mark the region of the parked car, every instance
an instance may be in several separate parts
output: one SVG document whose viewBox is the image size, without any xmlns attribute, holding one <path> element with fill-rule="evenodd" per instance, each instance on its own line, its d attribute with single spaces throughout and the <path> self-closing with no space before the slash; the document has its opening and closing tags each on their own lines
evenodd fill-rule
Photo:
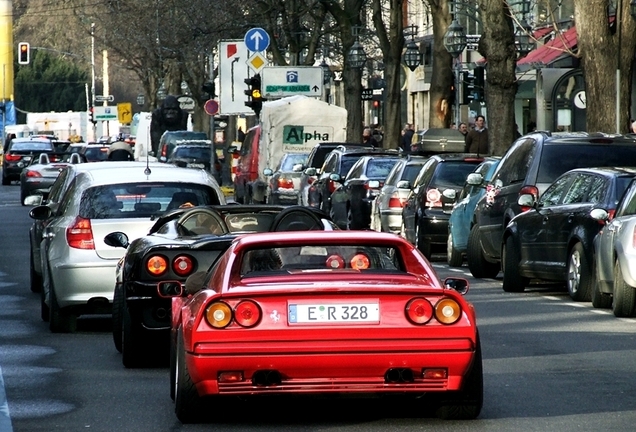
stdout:
<svg viewBox="0 0 636 432">
<path fill-rule="evenodd" d="M 30 165 L 24 168 L 20 175 L 20 200 L 22 205 L 26 205 L 25 201 L 28 196 L 37 194 L 41 195 L 48 194 L 51 187 L 60 173 L 67 165 L 81 163 L 87 161 L 79 153 L 54 153 L 58 162 L 50 162 L 48 153 L 41 153 L 37 159 L 33 158 Z"/>
<path fill-rule="evenodd" d="M 402 212 L 403 225 L 401 231 L 402 236 L 415 245 L 429 260 L 435 248 L 445 250 L 448 238 L 448 222 L 457 197 L 465 183 L 467 175 L 475 170 L 478 165 L 483 162 L 483 158 L 474 154 L 458 153 L 432 155 L 422 167 L 412 186 Z"/>
<path fill-rule="evenodd" d="M 223 251 L 227 249 L 238 235 L 257 232 L 319 229 L 331 231 L 335 227 L 321 211 L 297 206 L 287 207 L 267 205 L 226 205 L 222 206 L 200 206 L 175 210 L 167 213 L 156 221 L 146 236 L 130 241 L 125 233 L 115 232 L 108 234 L 105 239 L 107 245 L 127 249 L 121 265 L 117 266 L 115 290 L 113 296 L 113 337 L 115 346 L 122 354 L 122 361 L 125 367 L 135 367 L 152 364 L 158 359 L 167 359 L 168 339 L 171 318 L 170 299 L 161 296 L 157 291 L 157 284 L 163 281 L 184 284 L 188 276 L 198 271 L 207 270 Z"/>
<path fill-rule="evenodd" d="M 158 148 L 158 155 L 155 155 L 160 162 L 167 162 L 168 158 L 176 146 L 177 141 L 188 140 L 209 140 L 206 132 L 183 130 L 181 131 L 165 131 L 161 137 Z"/>
<path fill-rule="evenodd" d="M 13 138 L 10 142 L 7 147 L 3 149 L 2 170 L 2 185 L 9 185 L 12 181 L 20 179 L 20 174 L 25 167 L 30 164 L 33 159 L 37 159 L 41 153 L 53 154 L 56 151 L 53 143 L 50 139 L 42 138 L 26 137 L 28 138 Z M 49 159 L 55 159 L 53 156 Z"/>
<path fill-rule="evenodd" d="M 518 200 L 523 212 L 513 218 L 504 231 L 502 248 L 503 290 L 509 292 L 522 292 L 532 278 L 565 283 L 571 298 L 576 301 L 590 301 L 593 283 L 594 239 L 603 227 L 595 216 L 599 209 L 613 213 L 627 186 L 636 175 L 636 168 L 589 168 L 571 170 L 559 177 L 542 195 L 538 202 L 532 194 L 522 194 Z"/>
<path fill-rule="evenodd" d="M 166 162 L 180 167 L 202 169 L 212 173 L 217 183 L 221 184 L 221 165 L 211 140 L 177 140 L 172 151 L 168 156 Z M 214 163 L 212 164 L 212 158 L 214 158 Z"/>
<path fill-rule="evenodd" d="M 269 177 L 267 192 L 267 202 L 271 204 L 297 204 L 300 199 L 300 179 L 304 165 L 306 164 L 308 155 L 307 153 L 285 153 L 273 172 L 269 167 L 264 170 L 264 174 Z"/>
<path fill-rule="evenodd" d="M 331 219 L 342 229 L 360 230 L 369 228 L 371 221 L 371 207 L 393 166 L 399 161 L 401 156 L 397 151 L 392 154 L 379 154 L 361 156 L 344 177 L 337 173 L 332 173 L 329 179 L 337 184 L 336 188 L 331 195 L 330 199 L 331 203 L 330 212 Z"/>
<path fill-rule="evenodd" d="M 164 283 L 157 288 L 164 294 L 172 296 L 171 369 L 170 386 L 175 389 L 175 413 L 182 423 L 197 422 L 205 409 L 204 398 L 213 395 L 220 404 L 226 396 L 250 396 L 278 394 L 385 394 L 428 395 L 419 400 L 423 408 L 433 408 L 439 417 L 449 419 L 473 419 L 479 415 L 483 400 L 483 377 L 481 348 L 474 309 L 462 295 L 469 288 L 466 279 L 448 278 L 442 283 L 428 261 L 403 239 L 392 234 L 372 232 L 334 231 L 305 233 L 300 237 L 294 233 L 258 233 L 238 238 L 205 275 L 188 278 L 185 290 L 176 284 Z"/>
<path fill-rule="evenodd" d="M 564 133 L 536 132 L 517 139 L 502 158 L 491 180 L 488 184 L 486 193 L 479 201 L 475 209 L 473 224 L 469 237 L 467 255 L 468 266 L 473 276 L 479 278 L 494 277 L 500 272 L 501 248 L 504 230 L 512 218 L 523 211 L 518 202 L 519 195 L 531 193 L 537 201 L 546 188 L 562 174 L 572 169 L 590 167 L 636 166 L 636 137 L 628 135 L 611 135 L 596 133 Z"/>
<path fill-rule="evenodd" d="M 459 196 L 455 205 L 452 210 L 448 224 L 449 228 L 447 246 L 447 263 L 452 267 L 458 267 L 462 266 L 467 249 L 469 235 L 475 207 L 480 198 L 485 194 L 485 185 L 491 178 L 500 159 L 499 157 L 486 157 L 482 163 L 476 167 L 474 173 L 480 175 L 483 180 L 478 184 L 472 184 L 466 183 Z"/>
<path fill-rule="evenodd" d="M 333 150 L 340 145 L 351 146 L 357 145 L 362 146 L 362 144 L 350 143 L 323 142 L 315 145 L 309 154 L 307 160 L 300 178 L 300 183 L 299 187 L 300 191 L 299 202 L 300 205 L 316 207 L 312 202 L 311 204 L 309 193 L 310 187 L 320 174 L 321 168 L 327 155 Z"/>
<path fill-rule="evenodd" d="M 376 231 L 389 232 L 397 234 L 401 233 L 402 223 L 402 210 L 410 191 L 410 187 L 419 173 L 427 158 L 420 156 L 412 155 L 408 155 L 396 163 L 387 176 L 383 186 L 382 186 L 378 195 L 372 204 L 371 219 L 371 229 Z"/>
<path fill-rule="evenodd" d="M 101 162 L 103 163 L 70 165 L 67 169 L 72 179 L 56 211 L 46 204 L 31 209 L 30 216 L 37 221 L 47 221 L 41 235 L 40 256 L 33 259 L 39 259 L 43 285 L 42 317 L 49 320 L 49 326 L 52 332 L 69 332 L 75 329 L 77 316 L 90 313 L 111 313 L 116 264 L 123 255 L 123 250 L 106 245 L 104 235 L 116 230 L 124 231 L 131 240 L 145 235 L 158 215 L 182 205 L 202 205 L 225 204 L 225 198 L 216 181 L 206 171 L 185 169 L 163 164 L 148 164 L 140 162 Z"/>
<path fill-rule="evenodd" d="M 593 306 L 597 308 L 612 308 L 614 315 L 618 317 L 630 317 L 636 315 L 636 250 L 634 240 L 636 236 L 636 180 L 633 180 L 624 194 L 615 211 L 609 210 L 601 210 L 595 215 L 598 221 L 605 224 L 594 241 L 595 250 L 594 281 L 591 297 Z"/>
<path fill-rule="evenodd" d="M 337 174 L 344 177 L 359 158 L 364 155 L 375 154 L 380 154 L 387 151 L 380 149 L 376 149 L 372 147 L 355 145 L 356 146 L 340 145 L 333 150 L 325 157 L 325 161 L 320 170 L 320 174 L 316 180 L 311 184 L 309 191 L 309 203 L 312 207 L 319 208 L 329 214 L 331 207 L 331 195 L 337 187 L 337 183 L 330 179 L 331 174 Z M 394 151 L 388 154 L 394 154 Z"/>
</svg>

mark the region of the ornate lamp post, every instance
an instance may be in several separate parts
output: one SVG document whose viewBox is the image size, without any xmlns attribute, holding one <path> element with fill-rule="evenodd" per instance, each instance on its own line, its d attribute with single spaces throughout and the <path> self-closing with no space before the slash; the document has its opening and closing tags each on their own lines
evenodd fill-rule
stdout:
<svg viewBox="0 0 636 432">
<path fill-rule="evenodd" d="M 456 18 L 452 22 L 448 28 L 446 34 L 444 35 L 443 42 L 445 48 L 453 58 L 453 62 L 455 63 L 454 71 L 455 75 L 455 82 L 454 86 L 455 90 L 455 101 L 454 105 L 455 117 L 455 124 L 459 126 L 460 120 L 460 104 L 459 91 L 461 67 L 461 61 L 459 61 L 459 57 L 467 46 L 467 37 L 463 27 L 459 23 Z"/>
<path fill-rule="evenodd" d="M 404 36 L 407 40 L 406 47 L 405 51 L 403 55 L 403 62 L 411 71 L 415 71 L 416 68 L 421 64 L 422 56 L 415 41 L 415 37 L 417 30 L 417 26 L 411 25 L 404 28 Z"/>
<path fill-rule="evenodd" d="M 365 63 L 367 58 L 364 49 L 357 39 L 354 43 L 348 53 L 347 59 L 349 63 L 352 68 L 359 69 L 363 67 Z"/>
<path fill-rule="evenodd" d="M 520 22 L 516 32 L 515 33 L 515 37 L 517 41 L 517 48 L 520 58 L 525 56 L 532 51 L 535 47 L 535 43 L 532 37 L 532 28 L 527 22 L 524 17 Z"/>
</svg>

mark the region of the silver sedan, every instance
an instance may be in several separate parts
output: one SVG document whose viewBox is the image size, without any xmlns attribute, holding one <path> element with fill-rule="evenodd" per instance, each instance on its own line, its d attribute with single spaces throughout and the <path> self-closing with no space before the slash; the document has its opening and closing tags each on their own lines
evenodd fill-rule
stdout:
<svg viewBox="0 0 636 432">
<path fill-rule="evenodd" d="M 69 332 L 75 329 L 78 315 L 93 313 L 111 313 L 116 265 L 126 250 L 105 245 L 104 236 L 113 231 L 123 231 L 131 240 L 146 235 L 158 216 L 169 210 L 185 206 L 225 204 L 224 196 L 214 178 L 204 170 L 194 170 L 163 164 L 149 164 L 134 162 L 99 162 L 92 164 L 80 164 L 66 168 L 75 170 L 72 183 L 55 213 L 47 206 L 36 207 L 29 213 L 35 220 L 49 220 L 43 233 L 40 251 L 41 268 L 43 277 L 42 318 L 49 321 L 51 332 Z"/>
</svg>

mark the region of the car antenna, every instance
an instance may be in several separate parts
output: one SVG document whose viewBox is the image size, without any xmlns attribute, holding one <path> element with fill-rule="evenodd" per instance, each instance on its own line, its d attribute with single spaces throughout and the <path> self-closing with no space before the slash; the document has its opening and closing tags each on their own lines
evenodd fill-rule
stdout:
<svg viewBox="0 0 636 432">
<path fill-rule="evenodd" d="M 151 174 L 151 170 L 149 167 L 149 153 L 147 149 L 146 150 L 146 162 L 147 164 L 145 169 L 144 172 L 145 175 L 148 176 Z"/>
</svg>

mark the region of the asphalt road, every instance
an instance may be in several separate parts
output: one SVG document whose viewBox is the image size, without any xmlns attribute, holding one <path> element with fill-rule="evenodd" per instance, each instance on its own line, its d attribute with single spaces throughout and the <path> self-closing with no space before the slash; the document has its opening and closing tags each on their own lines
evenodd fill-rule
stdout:
<svg viewBox="0 0 636 432">
<path fill-rule="evenodd" d="M 434 263 L 441 277 L 452 275 L 467 277 L 472 285 L 467 297 L 476 307 L 483 349 L 485 381 L 485 402 L 479 420 L 445 422 L 436 418 L 420 402 L 397 399 L 355 399 L 261 398 L 237 402 L 235 407 L 216 413 L 212 405 L 209 424 L 182 425 L 175 417 L 168 387 L 168 369 L 164 367 L 134 370 L 124 369 L 120 356 L 113 346 L 108 316 L 80 319 L 78 332 L 71 334 L 51 334 L 46 323 L 40 320 L 39 296 L 29 291 L 28 240 L 28 208 L 20 206 L 18 185 L 0 187 L 0 370 L 8 405 L 4 400 L 0 381 L 0 432 L 99 431 L 265 431 L 387 431 L 633 431 L 636 423 L 636 319 L 616 319 L 607 311 L 594 310 L 590 303 L 573 303 L 562 289 L 552 286 L 534 286 L 523 294 L 503 293 L 500 280 L 474 280 L 465 267 L 451 270 L 441 260 Z"/>
</svg>

